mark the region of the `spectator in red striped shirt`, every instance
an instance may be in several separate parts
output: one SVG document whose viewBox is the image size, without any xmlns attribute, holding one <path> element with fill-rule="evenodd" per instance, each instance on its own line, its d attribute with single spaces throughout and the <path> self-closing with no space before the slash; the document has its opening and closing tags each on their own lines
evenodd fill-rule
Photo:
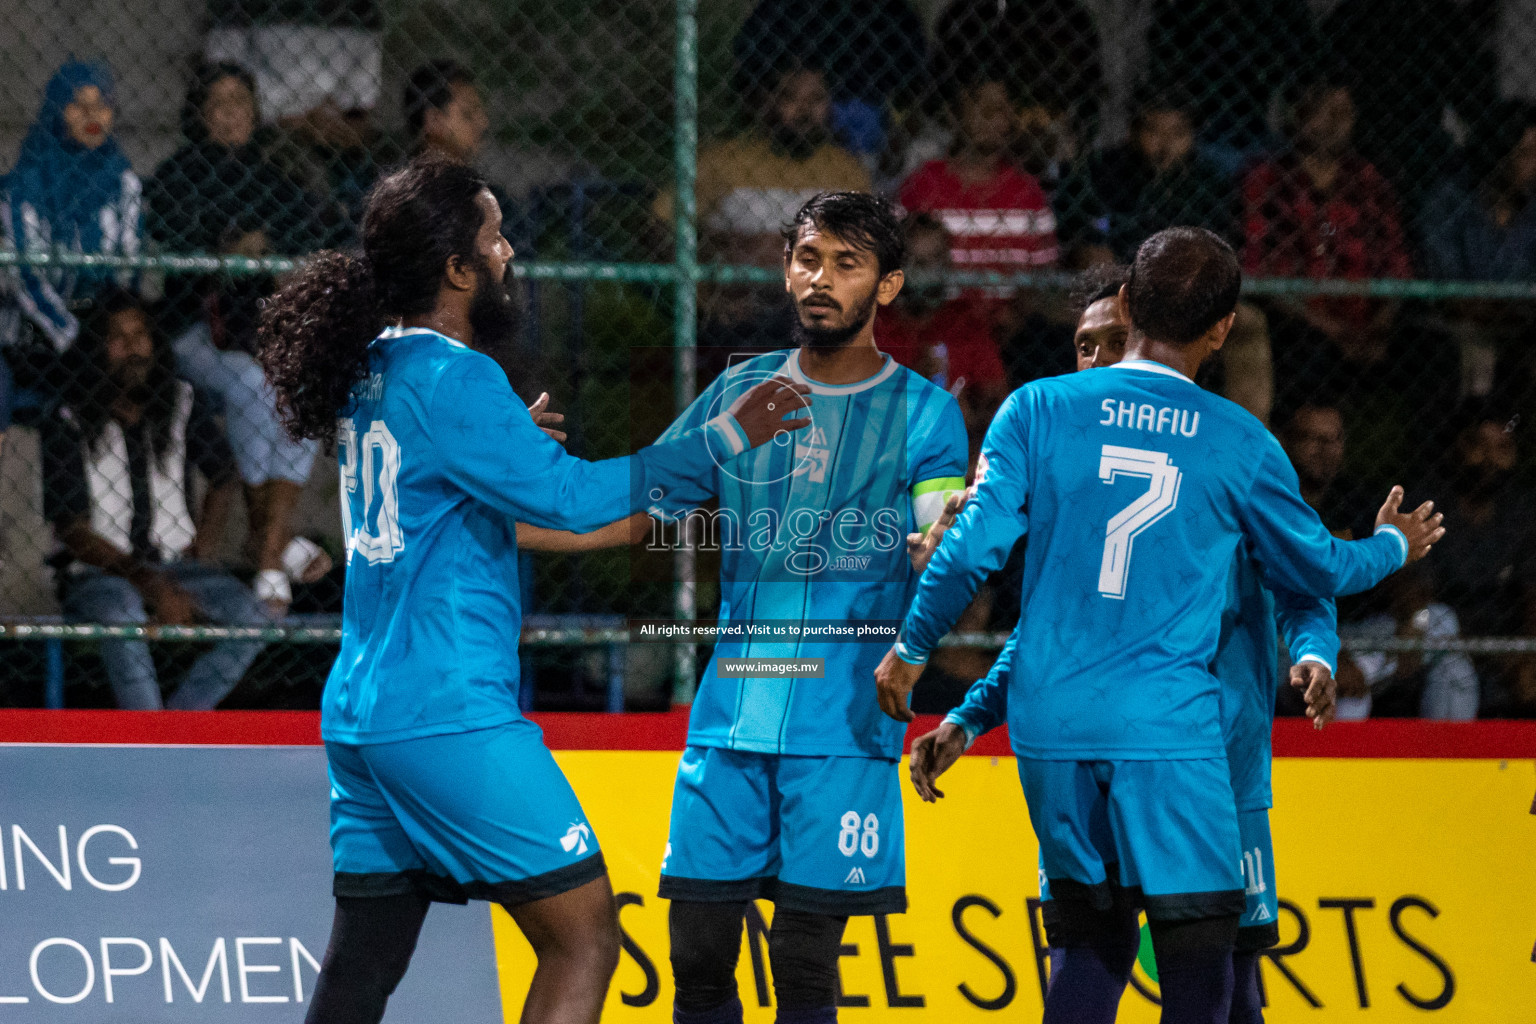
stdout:
<svg viewBox="0 0 1536 1024">
<path fill-rule="evenodd" d="M 1038 179 L 1013 165 L 1008 151 L 1019 130 L 1019 108 L 1006 82 L 999 77 L 980 77 L 961 86 L 955 100 L 956 136 L 948 157 L 923 164 L 901 185 L 900 202 L 910 212 L 927 212 L 937 218 L 952 238 L 951 258 L 958 268 L 1016 272 L 1048 268 L 1057 262 L 1056 221 Z"/>
<path fill-rule="evenodd" d="M 1244 272 L 1264 276 L 1361 279 L 1411 277 L 1413 270 L 1393 190 L 1377 169 L 1354 150 L 1355 106 L 1348 87 L 1327 79 L 1307 85 L 1297 98 L 1290 117 L 1292 148 L 1252 168 L 1243 182 L 1245 229 Z M 1355 367 L 1372 366 L 1385 358 L 1396 315 L 1396 304 L 1360 297 L 1315 297 L 1305 300 L 1284 299 L 1273 302 L 1271 320 L 1278 351 L 1293 353 L 1322 346 Z"/>
</svg>

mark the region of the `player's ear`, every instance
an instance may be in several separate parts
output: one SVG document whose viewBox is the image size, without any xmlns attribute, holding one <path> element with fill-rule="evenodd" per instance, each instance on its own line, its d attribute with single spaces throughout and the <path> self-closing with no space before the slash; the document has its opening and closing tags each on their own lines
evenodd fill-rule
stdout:
<svg viewBox="0 0 1536 1024">
<path fill-rule="evenodd" d="M 886 274 L 880 281 L 877 287 L 876 297 L 879 305 L 884 306 L 889 304 L 899 293 L 904 283 L 904 271 L 897 269 Z"/>
<path fill-rule="evenodd" d="M 1234 323 L 1237 314 L 1235 310 L 1215 324 L 1207 333 L 1207 337 L 1211 352 L 1220 351 Z"/>
<path fill-rule="evenodd" d="M 460 255 L 454 255 L 449 258 L 445 266 L 445 280 L 449 287 L 458 291 L 471 291 L 475 284 L 476 274 L 475 269 L 471 262 Z"/>
<path fill-rule="evenodd" d="M 783 250 L 783 264 L 785 280 L 784 288 L 787 294 L 793 294 L 793 290 L 790 275 L 790 271 L 793 253 L 793 247 L 791 243 L 786 240 Z"/>
</svg>

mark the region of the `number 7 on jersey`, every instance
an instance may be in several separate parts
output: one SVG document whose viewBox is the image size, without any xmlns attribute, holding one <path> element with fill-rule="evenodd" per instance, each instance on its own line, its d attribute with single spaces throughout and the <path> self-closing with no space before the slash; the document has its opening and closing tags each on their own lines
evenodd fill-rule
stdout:
<svg viewBox="0 0 1536 1024">
<path fill-rule="evenodd" d="M 1098 476 L 1104 484 L 1112 484 L 1120 476 L 1149 479 L 1149 489 L 1108 521 L 1098 589 L 1101 595 L 1114 599 L 1124 599 L 1135 537 L 1175 509 L 1182 474 L 1169 460 L 1167 453 L 1110 445 L 1103 445 Z"/>
</svg>

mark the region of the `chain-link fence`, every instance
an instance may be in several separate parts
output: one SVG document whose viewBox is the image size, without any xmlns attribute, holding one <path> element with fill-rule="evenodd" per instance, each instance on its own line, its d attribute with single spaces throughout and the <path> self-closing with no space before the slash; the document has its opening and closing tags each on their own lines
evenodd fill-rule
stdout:
<svg viewBox="0 0 1536 1024">
<path fill-rule="evenodd" d="M 657 433 L 733 353 L 788 344 L 779 229 L 802 200 L 822 188 L 876 189 L 898 198 L 907 215 L 910 283 L 876 323 L 880 347 L 958 394 L 976 444 L 1004 394 L 1025 381 L 1074 369 L 1083 272 L 1127 261 L 1147 234 L 1175 223 L 1204 225 L 1232 240 L 1250 278 L 1231 341 L 1204 381 L 1269 423 L 1291 453 L 1307 496 L 1336 533 L 1361 533 L 1390 483 L 1439 499 L 1453 530 L 1428 566 L 1341 608 L 1356 653 L 1340 681 L 1376 714 L 1536 712 L 1536 663 L 1519 657 L 1536 635 L 1536 510 L 1525 424 L 1536 393 L 1530 339 L 1536 295 L 1536 4 L 1533 0 L 1199 0 L 712 0 L 455 0 L 136 0 L 66 4 L 0 0 L 7 35 L 0 70 L 0 166 L 5 166 L 0 331 L 10 415 L 0 486 L 0 682 L 6 702 L 110 706 L 113 702 L 314 707 L 333 650 L 343 563 L 331 454 L 286 440 L 251 353 L 259 301 L 306 252 L 353 243 L 366 190 L 386 169 L 423 150 L 478 165 L 495 185 L 528 305 L 516 387 L 569 413 L 570 450 L 590 458 L 621 454 Z M 617 644 L 624 615 L 710 614 L 718 597 L 705 562 L 681 556 L 662 573 L 636 573 L 625 551 L 525 557 L 535 626 L 525 668 L 542 707 L 661 707 L 694 669 L 662 647 Z M 1005 573 L 963 623 L 972 634 L 1007 628 L 1016 601 Z M 991 651 L 961 644 L 936 671 L 959 685 L 985 670 Z M 258 631 L 179 632 L 178 622 Z M 142 644 L 137 625 L 173 624 Z"/>
</svg>

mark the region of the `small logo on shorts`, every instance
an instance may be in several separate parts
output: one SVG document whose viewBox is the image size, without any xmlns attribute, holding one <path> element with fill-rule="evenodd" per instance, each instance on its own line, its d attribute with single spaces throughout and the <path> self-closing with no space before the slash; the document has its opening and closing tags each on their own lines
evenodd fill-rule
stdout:
<svg viewBox="0 0 1536 1024">
<path fill-rule="evenodd" d="M 591 837 L 591 831 L 585 822 L 572 824 L 560 841 L 563 848 L 566 852 L 574 852 L 579 855 L 586 853 L 588 848 L 587 839 Z"/>
<path fill-rule="evenodd" d="M 1270 920 L 1271 916 L 1267 906 L 1261 903 L 1251 916 L 1255 922 L 1266 922 Z"/>
<path fill-rule="evenodd" d="M 854 884 L 861 885 L 866 884 L 865 876 L 861 867 L 855 866 L 849 873 L 845 879 L 843 884 Z"/>
</svg>

